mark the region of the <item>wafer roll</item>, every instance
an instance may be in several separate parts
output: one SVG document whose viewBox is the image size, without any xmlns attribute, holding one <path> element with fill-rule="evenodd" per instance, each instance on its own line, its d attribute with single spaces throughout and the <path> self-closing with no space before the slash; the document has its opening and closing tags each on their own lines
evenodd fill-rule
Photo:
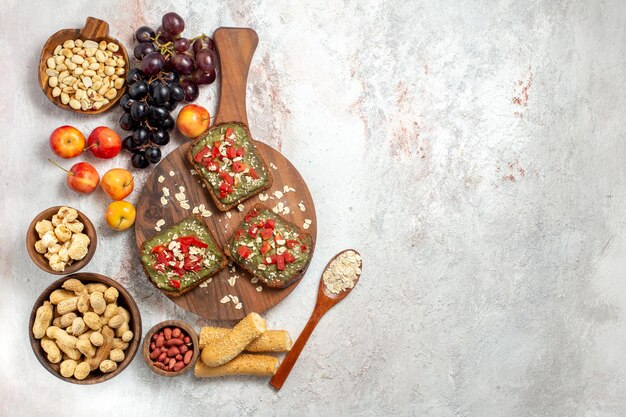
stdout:
<svg viewBox="0 0 626 417">
<path fill-rule="evenodd" d="M 245 349 L 248 344 L 265 332 L 266 328 L 266 323 L 264 319 L 256 313 L 251 313 L 243 319 L 227 334 L 223 337 L 213 341 L 202 350 L 201 359 L 208 367 L 214 367 L 222 365 L 234 358 Z"/>
<path fill-rule="evenodd" d="M 286 352 L 290 350 L 293 344 L 292 340 L 288 332 L 284 330 L 267 330 L 245 347 L 245 351 L 252 352 Z M 200 332 L 199 343 L 199 348 L 202 349 L 215 340 L 227 335 L 231 330 L 226 328 L 210 327 L 202 327 Z"/>
<path fill-rule="evenodd" d="M 209 367 L 201 361 L 196 362 L 194 368 L 194 375 L 199 378 L 212 377 L 216 377 L 232 375 L 273 376 L 277 371 L 279 364 L 279 360 L 275 357 L 264 355 L 241 354 L 223 365 L 215 367 Z"/>
</svg>

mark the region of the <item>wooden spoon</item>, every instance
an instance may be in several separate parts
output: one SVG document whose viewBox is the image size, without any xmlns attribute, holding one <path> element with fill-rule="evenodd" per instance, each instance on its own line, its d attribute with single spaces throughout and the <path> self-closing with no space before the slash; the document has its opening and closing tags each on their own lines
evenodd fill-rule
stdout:
<svg viewBox="0 0 626 417">
<path fill-rule="evenodd" d="M 316 304 L 310 318 L 292 348 L 287 355 L 270 381 L 270 383 L 276 390 L 280 390 L 291 371 L 295 363 L 316 326 L 322 317 L 328 310 L 346 297 L 358 282 L 360 276 L 360 272 L 354 282 L 354 286 L 343 291 L 338 294 L 334 294 L 327 290 L 326 286 L 323 280 L 323 273 L 320 282 Z M 324 273 L 336 258 L 340 255 L 348 251 L 353 251 L 360 257 L 359 253 L 352 249 L 347 249 L 337 254 L 329 261 L 324 270 Z M 359 263 L 359 270 L 362 266 L 362 259 Z"/>
<path fill-rule="evenodd" d="M 117 44 L 120 49 L 114 54 L 122 57 L 126 63 L 124 67 L 126 73 L 121 77 L 125 78 L 129 68 L 129 60 L 127 52 L 123 44 L 116 39 L 109 36 L 109 26 L 107 22 L 91 17 L 87 17 L 84 29 L 64 29 L 56 32 L 47 40 L 41 52 L 39 66 L 39 83 L 42 90 L 47 97 L 56 105 L 62 109 L 72 111 L 83 114 L 99 114 L 109 109 L 114 106 L 124 93 L 126 89 L 126 84 L 117 92 L 117 96 L 99 109 L 95 109 L 84 111 L 80 109 L 76 111 L 68 105 L 62 103 L 59 97 L 52 97 L 52 89 L 48 84 L 49 77 L 46 73 L 47 65 L 47 59 L 53 56 L 53 52 L 57 45 L 62 45 L 65 41 L 78 39 L 85 40 L 89 39 L 99 42 L 103 40 Z"/>
</svg>

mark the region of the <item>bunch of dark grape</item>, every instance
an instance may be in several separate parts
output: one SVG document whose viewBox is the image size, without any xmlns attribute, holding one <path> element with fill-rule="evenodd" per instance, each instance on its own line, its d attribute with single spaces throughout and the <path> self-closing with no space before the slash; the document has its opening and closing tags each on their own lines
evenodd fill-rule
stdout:
<svg viewBox="0 0 626 417">
<path fill-rule="evenodd" d="M 178 14 L 170 12 L 163 16 L 161 26 L 155 31 L 146 25 L 141 27 L 134 33 L 138 43 L 134 50 L 134 57 L 140 61 L 139 68 L 133 69 L 127 76 L 127 93 L 119 100 L 124 112 L 119 122 L 122 129 L 133 132 L 131 136 L 126 137 L 123 142 L 123 147 L 133 153 L 132 164 L 135 168 L 146 168 L 150 163 L 155 164 L 162 158 L 159 146 L 167 144 L 170 138 L 169 133 L 176 123 L 170 114 L 181 101 L 193 102 L 199 96 L 199 85 L 211 84 L 216 79 L 216 55 L 213 40 L 204 34 L 190 39 L 181 36 L 185 25 L 184 20 Z"/>
</svg>

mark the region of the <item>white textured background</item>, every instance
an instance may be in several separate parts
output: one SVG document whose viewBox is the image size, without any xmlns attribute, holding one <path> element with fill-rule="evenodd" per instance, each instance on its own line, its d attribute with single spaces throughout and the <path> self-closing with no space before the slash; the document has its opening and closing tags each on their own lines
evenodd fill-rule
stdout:
<svg viewBox="0 0 626 417">
<path fill-rule="evenodd" d="M 0 121 L 1 125 L 0 324 L 3 333 L 0 358 L 0 416 L 70 416 L 91 408 L 89 415 L 378 416 L 626 416 L 626 194 L 626 93 L 626 3 L 622 1 L 349 1 L 265 2 L 35 1 L 4 0 L 0 17 Z M 138 356 L 128 369 L 110 382 L 90 387 L 74 386 L 55 379 L 38 364 L 28 345 L 27 317 L 38 294 L 54 279 L 31 264 L 24 246 L 25 229 L 34 215 L 53 204 L 70 204 L 85 212 L 99 227 L 98 251 L 87 269 L 114 277 L 132 291 L 142 311 L 144 330 L 164 319 L 178 318 L 200 325 L 204 322 L 176 307 L 150 285 L 139 268 L 132 232 L 109 232 L 101 217 L 108 200 L 101 192 L 81 197 L 66 189 L 63 174 L 49 164 L 48 133 L 61 124 L 73 124 L 86 133 L 100 124 L 116 125 L 119 108 L 101 117 L 79 117 L 51 105 L 37 87 L 37 59 L 45 39 L 59 28 L 81 27 L 88 14 L 109 21 L 112 34 L 132 49 L 131 34 L 141 24 L 157 25 L 162 14 L 173 9 L 187 18 L 187 34 L 210 33 L 220 25 L 252 26 L 261 37 L 249 78 L 249 118 L 253 135 L 283 151 L 307 180 L 318 209 L 319 231 L 317 250 L 308 274 L 289 298 L 266 314 L 270 326 L 299 334 L 313 307 L 319 274 L 328 257 L 344 247 L 357 247 L 364 255 L 364 275 L 355 291 L 322 320 L 282 391 L 278 394 L 263 380 L 241 377 L 218 380 L 166 379 L 154 375 Z M 198 102 L 215 112 L 218 89 L 204 87 Z M 130 165 L 126 157 L 101 162 L 89 157 L 101 173 L 112 167 Z M 136 173 L 136 189 L 140 189 L 147 172 Z M 182 142 L 176 137 L 168 151 Z"/>
</svg>

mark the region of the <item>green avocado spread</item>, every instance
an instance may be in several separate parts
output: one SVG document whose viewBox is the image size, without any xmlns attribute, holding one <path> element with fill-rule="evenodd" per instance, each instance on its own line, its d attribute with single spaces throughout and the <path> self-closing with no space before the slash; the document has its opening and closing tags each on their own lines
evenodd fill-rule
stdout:
<svg viewBox="0 0 626 417">
<path fill-rule="evenodd" d="M 194 161 L 194 166 L 210 185 L 213 192 L 223 204 L 230 205 L 263 188 L 268 184 L 270 176 L 257 149 L 242 126 L 234 123 L 215 126 L 202 138 L 195 143 L 190 151 Z"/>
<path fill-rule="evenodd" d="M 291 280 L 303 270 L 310 260 L 312 247 L 312 239 L 309 234 L 301 232 L 299 228 L 266 208 L 258 206 L 247 213 L 244 220 L 235 232 L 227 247 L 236 262 L 267 283 L 282 285 Z"/>
<path fill-rule="evenodd" d="M 151 280 L 162 290 L 176 292 L 181 291 L 211 276 L 221 269 L 225 263 L 225 257 L 204 223 L 195 217 L 189 217 L 147 240 L 142 247 L 141 260 Z"/>
</svg>

